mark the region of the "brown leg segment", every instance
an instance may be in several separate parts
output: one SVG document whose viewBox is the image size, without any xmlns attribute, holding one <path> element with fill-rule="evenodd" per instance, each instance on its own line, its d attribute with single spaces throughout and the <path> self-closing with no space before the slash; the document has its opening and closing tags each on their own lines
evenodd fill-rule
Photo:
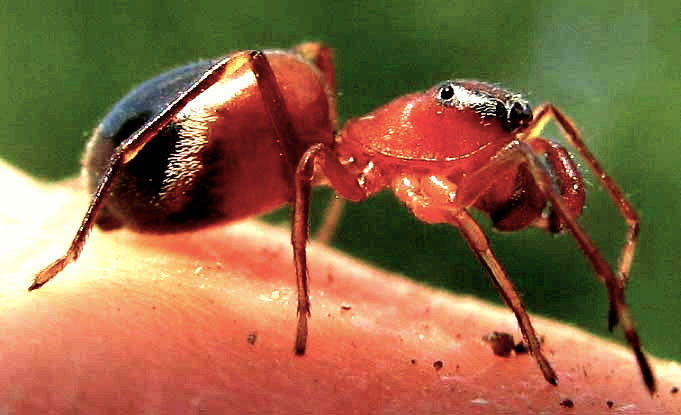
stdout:
<svg viewBox="0 0 681 415">
<path fill-rule="evenodd" d="M 298 318 L 295 345 L 295 353 L 301 355 L 305 353 L 308 331 L 308 320 L 310 313 L 310 308 L 306 251 L 309 223 L 309 209 L 311 190 L 311 184 L 314 168 L 314 158 L 305 153 L 299 164 L 295 150 L 295 134 L 290 116 L 277 81 L 266 56 L 260 51 L 254 51 L 249 53 L 249 62 L 257 83 L 264 104 L 272 125 L 275 130 L 276 139 L 284 159 L 284 174 L 290 178 L 294 191 L 292 203 L 293 209 L 291 239 L 296 274 L 297 288 L 297 314 Z"/>
<path fill-rule="evenodd" d="M 485 234 L 473 217 L 465 210 L 461 210 L 456 213 L 452 213 L 452 223 L 458 228 L 476 256 L 487 269 L 504 301 L 511 309 L 515 315 L 522 333 L 527 342 L 531 353 L 537 362 L 546 380 L 552 384 L 557 385 L 557 375 L 546 358 L 541 351 L 540 344 L 530 320 L 515 287 L 506 272 L 496 258 L 490 247 L 489 242 Z"/>
<path fill-rule="evenodd" d="M 316 239 L 320 242 L 327 244 L 329 243 L 336 229 L 345 204 L 344 200 L 334 194 L 332 200 L 330 201 L 324 214 L 324 220 L 319 230 L 316 235 Z"/>
<path fill-rule="evenodd" d="M 298 296 L 298 319 L 295 350 L 298 355 L 305 352 L 307 336 L 307 320 L 310 314 L 310 305 L 308 287 L 308 274 L 306 256 L 306 245 L 309 235 L 309 213 L 310 199 L 315 162 L 319 164 L 326 176 L 340 194 L 352 200 L 357 201 L 365 197 L 364 193 L 353 176 L 342 166 L 331 149 L 324 144 L 320 143 L 312 146 L 303 154 L 295 172 L 294 187 L 294 196 L 291 240 L 293 249 L 297 280 Z"/>
<path fill-rule="evenodd" d="M 532 139 L 529 143 L 536 154 L 544 157 L 547 164 L 551 169 L 555 187 L 563 202 L 572 213 L 574 217 L 579 217 L 585 202 L 586 196 L 582 176 L 576 164 L 566 149 L 557 143 L 539 137 Z M 548 218 L 542 217 L 532 225 L 555 233 L 562 231 L 562 225 L 557 215 L 551 214 Z"/>
<path fill-rule="evenodd" d="M 257 85 L 264 105 L 272 126 L 275 130 L 276 139 L 285 162 L 286 170 L 284 173 L 293 181 L 293 175 L 298 161 L 298 157 L 295 152 L 297 142 L 291 118 L 275 76 L 267 58 L 262 51 L 253 51 L 249 53 L 249 63 L 255 76 Z"/>
<path fill-rule="evenodd" d="M 65 254 L 46 267 L 36 274 L 33 282 L 27 290 L 32 291 L 39 288 L 56 276 L 60 272 L 69 264 L 76 261 L 80 255 L 87 240 L 87 236 L 94 225 L 94 220 L 123 163 L 124 153 L 118 149 L 109 161 L 105 171 L 100 177 L 98 187 L 91 200 L 90 204 L 78 230 Z"/>
<path fill-rule="evenodd" d="M 306 347 L 310 309 L 306 252 L 306 246 L 309 235 L 309 208 L 315 160 L 319 159 L 320 164 L 329 166 L 327 174 L 331 176 L 341 176 L 342 186 L 357 186 L 355 179 L 348 174 L 324 144 L 317 144 L 308 149 L 299 160 L 295 152 L 297 140 L 290 116 L 275 76 L 265 55 L 258 50 L 249 53 L 249 62 L 257 80 L 257 84 L 277 138 L 286 166 L 289 170 L 284 173 L 290 175 L 294 191 L 292 203 L 293 211 L 291 240 L 296 271 L 298 304 L 297 309 L 298 320 L 296 333 L 295 350 L 296 354 L 304 354 Z M 331 65 L 331 57 L 321 52 L 329 50 L 323 47 L 316 52 L 321 63 L 327 66 Z M 332 68 L 323 67 L 324 75 L 333 78 Z"/>
<path fill-rule="evenodd" d="M 409 207 L 415 216 L 428 223 L 446 222 L 458 228 L 476 257 L 487 270 L 503 300 L 513 312 L 530 351 L 537 362 L 546 380 L 553 385 L 557 384 L 557 375 L 546 358 L 542 353 L 540 343 L 528 315 L 515 287 L 490 247 L 489 241 L 483 230 L 466 209 L 473 203 L 478 196 L 487 189 L 483 186 L 478 186 L 474 183 L 493 183 L 493 176 L 500 176 L 499 173 L 523 161 L 515 152 L 504 152 L 497 159 L 472 175 L 476 179 L 468 190 L 458 187 L 444 179 L 434 182 L 429 179 L 419 179 L 419 177 L 404 177 L 408 180 L 397 179 L 393 184 L 395 195 Z M 454 202 L 450 197 L 455 194 Z"/>
<path fill-rule="evenodd" d="M 314 155 L 307 151 L 301 160 L 296 171 L 295 178 L 293 210 L 291 240 L 293 251 L 297 283 L 297 314 L 298 318 L 295 345 L 295 353 L 301 355 L 305 353 L 308 331 L 308 319 L 310 315 L 310 305 L 308 283 L 309 276 L 307 267 L 306 250 L 309 228 L 309 210 L 311 191 L 311 184 L 314 172 Z"/>
</svg>

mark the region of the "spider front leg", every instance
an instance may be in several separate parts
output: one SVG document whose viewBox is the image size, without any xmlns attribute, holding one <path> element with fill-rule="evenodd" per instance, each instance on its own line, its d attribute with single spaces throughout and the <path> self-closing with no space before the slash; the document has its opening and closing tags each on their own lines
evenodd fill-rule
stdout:
<svg viewBox="0 0 681 415">
<path fill-rule="evenodd" d="M 639 231 L 640 221 L 638 214 L 614 180 L 609 176 L 596 158 L 588 148 L 575 124 L 558 108 L 551 104 L 544 104 L 535 109 L 533 116 L 533 122 L 523 134 L 525 140 L 531 142 L 535 137 L 539 137 L 546 124 L 554 119 L 560 127 L 567 139 L 585 161 L 594 175 L 602 184 L 627 224 L 628 229 L 619 259 L 617 277 L 620 285 L 623 289 L 628 281 L 635 253 Z M 609 321 L 610 329 L 618 323 L 611 311 Z"/>
<path fill-rule="evenodd" d="M 578 223 L 574 214 L 564 202 L 559 194 L 554 191 L 551 177 L 542 164 L 534 150 L 528 143 L 517 141 L 507 148 L 498 156 L 498 160 L 510 160 L 519 157 L 529 162 L 529 170 L 540 189 L 546 197 L 561 222 L 574 238 L 598 275 L 607 287 L 610 304 L 610 311 L 609 318 L 610 328 L 619 321 L 626 339 L 635 355 L 645 383 L 650 392 L 654 393 L 656 388 L 653 372 L 642 349 L 630 310 L 625 300 L 622 280 L 615 275 L 601 254 L 597 247 Z M 615 186 L 611 191 L 620 191 Z M 623 206 L 630 206 L 627 201 Z M 607 176 L 602 172 L 602 178 Z"/>
<path fill-rule="evenodd" d="M 516 317 L 521 331 L 530 351 L 540 368 L 545 379 L 552 384 L 557 385 L 557 375 L 546 358 L 541 351 L 540 343 L 517 290 L 491 248 L 489 241 L 481 227 L 467 211 L 467 203 L 472 203 L 476 198 L 469 192 L 463 192 L 459 194 L 456 185 L 446 180 L 431 176 L 427 178 L 410 176 L 400 176 L 394 181 L 393 190 L 397 197 L 404 202 L 419 219 L 428 223 L 436 223 L 441 222 L 448 223 L 458 228 L 473 252 L 487 270 L 503 300 L 511 309 Z M 506 163 L 499 163 L 497 167 L 506 168 Z M 484 174 L 491 173 L 493 169 L 485 169 Z M 465 200 L 463 205 L 458 203 Z"/>
</svg>

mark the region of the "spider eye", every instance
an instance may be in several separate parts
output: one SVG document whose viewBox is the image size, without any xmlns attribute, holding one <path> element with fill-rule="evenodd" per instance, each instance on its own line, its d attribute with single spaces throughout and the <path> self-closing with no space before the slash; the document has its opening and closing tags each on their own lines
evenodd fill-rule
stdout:
<svg viewBox="0 0 681 415">
<path fill-rule="evenodd" d="M 451 83 L 447 83 L 439 87 L 437 94 L 437 99 L 442 102 L 447 101 L 454 97 L 454 89 Z"/>
<path fill-rule="evenodd" d="M 514 119 L 527 119 L 531 114 L 531 112 L 528 105 L 524 105 L 520 102 L 516 102 L 511 109 L 510 113 L 509 118 Z"/>
<path fill-rule="evenodd" d="M 513 131 L 528 124 L 532 119 L 532 112 L 530 106 L 526 102 L 516 101 L 508 111 L 507 119 L 508 125 L 510 130 Z"/>
<path fill-rule="evenodd" d="M 508 132 L 513 132 L 529 124 L 532 119 L 532 112 L 528 103 L 521 100 L 516 100 L 514 101 L 497 101 L 495 111 L 495 116 L 502 121 L 504 127 Z"/>
</svg>

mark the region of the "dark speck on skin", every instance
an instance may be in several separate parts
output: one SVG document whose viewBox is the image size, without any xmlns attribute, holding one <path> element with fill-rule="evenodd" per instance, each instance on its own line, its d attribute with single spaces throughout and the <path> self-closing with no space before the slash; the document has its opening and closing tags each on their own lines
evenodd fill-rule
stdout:
<svg viewBox="0 0 681 415">
<path fill-rule="evenodd" d="M 567 408 L 572 408 L 574 407 L 574 403 L 571 399 L 567 398 L 565 398 L 560 402 L 560 406 Z"/>
<path fill-rule="evenodd" d="M 515 346 L 512 335 L 508 333 L 500 332 L 492 332 L 487 334 L 482 337 L 483 341 L 489 343 L 492 350 L 495 355 L 504 357 L 508 357 Z"/>
</svg>

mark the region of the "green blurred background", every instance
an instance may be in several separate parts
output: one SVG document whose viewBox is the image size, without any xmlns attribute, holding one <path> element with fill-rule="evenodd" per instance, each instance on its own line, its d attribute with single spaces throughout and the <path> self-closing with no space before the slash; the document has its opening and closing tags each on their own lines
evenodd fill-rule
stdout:
<svg viewBox="0 0 681 415">
<path fill-rule="evenodd" d="M 499 83 L 528 95 L 532 102 L 551 101 L 563 108 L 579 125 L 592 149 L 638 207 L 643 220 L 640 243 L 628 294 L 645 347 L 656 355 L 681 361 L 681 299 L 679 214 L 681 210 L 681 116 L 681 9 L 678 2 L 575 2 L 445 1 L 386 1 L 333 3 L 254 1 L 239 2 L 213 1 L 119 2 L 115 3 L 63 1 L 48 5 L 16 2 L 0 6 L 0 48 L 5 70 L 0 80 L 2 124 L 0 136 L 0 157 L 38 177 L 52 180 L 77 175 L 82 147 L 94 125 L 133 85 L 174 66 L 240 49 L 290 46 L 309 39 L 327 42 L 335 49 L 339 89 L 339 109 L 341 119 L 361 115 L 390 99 L 449 78 L 475 78 Z M 347 208 L 334 244 L 351 255 L 427 283 L 499 302 L 495 289 L 454 228 L 421 224 L 396 202 L 390 194 Z M 570 237 L 554 237 L 535 230 L 511 234 L 491 233 L 492 242 L 532 312 L 567 321 L 606 336 L 607 295 Z M 587 174 L 589 199 L 582 221 L 610 260 L 615 260 L 625 232 L 623 222 L 595 179 Z M 330 193 L 317 193 L 317 212 Z M 546 134 L 558 137 L 555 128 Z"/>
</svg>

